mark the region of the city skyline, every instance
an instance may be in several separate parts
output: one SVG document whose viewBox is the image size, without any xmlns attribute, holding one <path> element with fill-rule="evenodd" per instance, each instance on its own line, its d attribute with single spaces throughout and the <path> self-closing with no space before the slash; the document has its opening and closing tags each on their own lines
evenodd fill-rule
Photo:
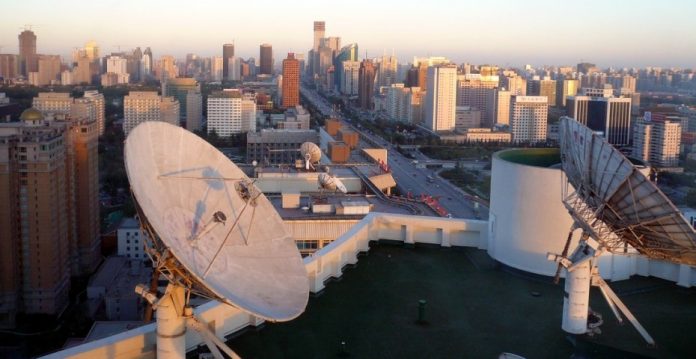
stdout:
<svg viewBox="0 0 696 359">
<path fill-rule="evenodd" d="M 2 53 L 18 53 L 17 36 L 25 24 L 32 24 L 38 38 L 37 49 L 40 54 L 60 54 L 67 61 L 72 50 L 93 39 L 97 42 L 103 54 L 140 47 L 151 47 L 156 58 L 166 54 L 182 59 L 187 52 L 203 56 L 222 56 L 222 44 L 235 42 L 236 56 L 259 58 L 259 44 L 266 43 L 273 45 L 275 59 L 283 59 L 288 52 L 304 54 L 312 47 L 312 21 L 326 21 L 326 36 L 340 36 L 344 44 L 359 43 L 360 59 L 395 52 L 401 62 L 411 61 L 414 56 L 446 56 L 458 63 L 467 62 L 477 64 L 491 63 L 505 66 L 536 65 L 570 65 L 583 61 L 593 62 L 602 67 L 640 67 L 651 66 L 693 68 L 696 49 L 684 45 L 696 42 L 696 33 L 690 29 L 690 16 L 696 9 L 696 4 L 683 0 L 671 0 L 667 6 L 658 7 L 646 1 L 604 3 L 594 0 L 582 3 L 583 7 L 569 11 L 550 0 L 519 2 L 499 0 L 483 7 L 467 2 L 436 1 L 426 5 L 411 1 L 370 3 L 358 1 L 348 4 L 338 4 L 329 11 L 318 1 L 289 4 L 280 2 L 268 4 L 274 11 L 263 12 L 246 3 L 222 3 L 203 1 L 195 8 L 178 1 L 165 3 L 157 1 L 142 3 L 129 0 L 116 3 L 64 1 L 58 9 L 41 0 L 4 5 L 14 19 L 0 25 Z"/>
</svg>

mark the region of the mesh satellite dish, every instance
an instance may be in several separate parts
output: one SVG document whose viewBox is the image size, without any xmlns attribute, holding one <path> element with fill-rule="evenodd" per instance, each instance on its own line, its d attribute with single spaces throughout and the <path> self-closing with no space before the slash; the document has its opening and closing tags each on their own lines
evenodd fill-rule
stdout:
<svg viewBox="0 0 696 359">
<path fill-rule="evenodd" d="M 559 262 L 556 281 L 562 267 L 566 269 L 566 295 L 564 302 L 563 329 L 569 333 L 582 334 L 595 329 L 592 323 L 588 323 L 590 285 L 598 286 L 617 319 L 622 322 L 621 311 L 650 345 L 655 345 L 653 339 L 630 312 L 599 274 L 595 258 L 604 252 L 627 254 L 634 250 L 650 258 L 692 265 L 696 264 L 696 232 L 666 196 L 622 154 L 603 138 L 572 118 L 564 117 L 560 121 L 560 140 L 562 167 L 567 181 L 563 195 L 563 201 L 574 221 L 562 254 L 549 254 L 549 259 Z M 572 234 L 577 229 L 581 229 L 582 235 L 577 248 L 568 256 Z"/>
<path fill-rule="evenodd" d="M 309 289 L 306 271 L 298 250 L 272 205 L 247 176 L 224 155 L 208 143 L 186 130 L 163 122 L 153 121 L 140 124 L 131 132 L 125 142 L 125 157 L 126 169 L 143 229 L 148 234 L 146 250 L 153 263 L 154 270 L 167 278 L 170 283 L 164 296 L 159 299 L 142 287 L 136 290 L 157 307 L 158 337 L 157 351 L 184 352 L 184 344 L 159 343 L 160 336 L 170 341 L 177 328 L 160 328 L 182 320 L 200 332 L 206 341 L 210 340 L 231 355 L 223 343 L 192 315 L 188 302 L 191 293 L 222 302 L 269 321 L 285 321 L 293 319 L 302 313 L 307 304 Z"/>
</svg>

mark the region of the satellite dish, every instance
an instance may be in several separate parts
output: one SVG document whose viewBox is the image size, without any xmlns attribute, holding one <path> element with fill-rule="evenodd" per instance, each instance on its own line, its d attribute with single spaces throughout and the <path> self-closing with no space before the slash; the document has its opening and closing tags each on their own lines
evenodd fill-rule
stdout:
<svg viewBox="0 0 696 359">
<path fill-rule="evenodd" d="M 320 148 L 315 144 L 311 142 L 304 142 L 300 147 L 300 152 L 302 157 L 305 161 L 305 169 L 307 170 L 311 169 L 315 169 L 315 164 L 318 163 L 321 158 L 322 153 Z"/>
<path fill-rule="evenodd" d="M 333 191 L 339 191 L 343 193 L 347 193 L 347 189 L 340 179 L 331 174 L 323 172 L 318 175 L 318 182 L 320 189 L 324 190 Z"/>
<path fill-rule="evenodd" d="M 254 161 L 253 159 L 252 164 L 255 168 L 258 164 L 259 163 L 255 160 Z"/>
<path fill-rule="evenodd" d="M 556 281 L 562 267 L 566 268 L 566 293 L 570 293 L 564 300 L 563 330 L 575 334 L 582 334 L 594 329 L 588 322 L 590 285 L 599 286 L 618 320 L 622 322 L 620 310 L 650 345 L 654 345 L 654 340 L 640 324 L 602 278 L 596 265 L 596 258 L 604 252 L 624 254 L 633 248 L 647 257 L 692 265 L 696 264 L 696 232 L 666 196 L 622 154 L 603 138 L 584 125 L 569 117 L 563 117 L 559 123 L 562 167 L 567 180 L 563 202 L 574 221 L 562 254 L 549 254 L 549 259 L 559 263 Z M 582 229 L 582 236 L 576 249 L 569 255 L 570 244 L 575 229 Z"/>
<path fill-rule="evenodd" d="M 192 293 L 231 305 L 269 321 L 285 321 L 293 319 L 303 312 L 307 304 L 309 289 L 306 270 L 296 245 L 287 232 L 278 214 L 263 194 L 243 172 L 218 150 L 197 136 L 179 127 L 157 121 L 141 123 L 131 132 L 125 142 L 124 154 L 126 169 L 142 225 L 148 235 L 147 251 L 153 262 L 153 267 L 170 281 L 168 292 L 161 300 L 168 300 L 179 295 L 186 298 Z M 177 307 L 179 303 L 188 309 L 187 301 L 172 299 Z M 145 293 L 144 297 L 154 304 L 159 302 Z M 164 306 L 159 304 L 158 319 Z M 193 329 L 206 331 L 198 325 Z M 178 309 L 174 314 L 187 311 Z"/>
</svg>

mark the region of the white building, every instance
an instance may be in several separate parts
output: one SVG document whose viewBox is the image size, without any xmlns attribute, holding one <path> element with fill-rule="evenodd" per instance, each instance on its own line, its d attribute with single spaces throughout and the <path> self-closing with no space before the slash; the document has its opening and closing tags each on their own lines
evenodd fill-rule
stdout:
<svg viewBox="0 0 696 359">
<path fill-rule="evenodd" d="M 88 90 L 84 92 L 84 98 L 94 103 L 95 107 L 95 114 L 100 136 L 104 134 L 105 128 L 105 100 L 103 95 L 96 90 Z"/>
<path fill-rule="evenodd" d="M 377 77 L 377 87 L 388 87 L 398 82 L 397 76 L 398 66 L 398 61 L 396 56 L 385 56 L 387 55 L 381 57 L 380 61 L 378 62 Z"/>
<path fill-rule="evenodd" d="M 141 229 L 138 220 L 134 218 L 124 218 L 117 230 L 117 254 L 120 256 L 126 257 L 130 259 L 144 260 L 148 259 L 147 255 L 144 249 L 145 241 L 144 243 L 145 234 Z"/>
<path fill-rule="evenodd" d="M 503 89 L 499 89 L 497 93 L 496 110 L 495 116 L 497 125 L 510 125 L 510 111 L 511 91 Z"/>
<path fill-rule="evenodd" d="M 46 115 L 50 113 L 58 115 L 70 115 L 74 100 L 70 95 L 70 93 L 48 92 L 41 92 L 33 99 L 32 106 Z"/>
<path fill-rule="evenodd" d="M 151 60 L 150 55 L 146 54 L 144 54 L 140 62 L 140 74 L 139 78 L 142 80 L 146 79 L 147 77 L 151 75 L 152 70 L 150 64 L 151 64 Z"/>
<path fill-rule="evenodd" d="M 656 167 L 676 167 L 679 163 L 679 153 L 681 142 L 681 123 L 674 121 L 666 121 L 662 122 L 641 120 L 636 123 L 633 136 L 633 145 L 632 156 L 647 162 Z"/>
<path fill-rule="evenodd" d="M 65 70 L 61 72 L 61 85 L 72 85 L 73 83 L 73 72 L 69 70 Z"/>
<path fill-rule="evenodd" d="M 130 75 L 128 72 L 127 63 L 127 59 L 119 56 L 111 56 L 107 58 L 106 65 L 106 71 L 107 79 L 109 74 L 113 74 L 116 79 L 116 83 L 121 84 L 125 84 L 129 83 Z"/>
<path fill-rule="evenodd" d="M 340 90 L 342 94 L 352 96 L 357 96 L 359 89 L 359 74 L 360 62 L 356 61 L 344 61 L 343 64 L 341 87 Z"/>
<path fill-rule="evenodd" d="M 179 125 L 179 118 L 180 104 L 174 97 L 160 97 L 156 91 L 131 91 L 128 95 L 124 97 L 124 118 L 123 129 L 126 136 L 134 128 L 140 123 L 148 121 L 160 121 L 167 122 L 174 125 Z"/>
<path fill-rule="evenodd" d="M 436 65 L 428 68 L 427 81 L 427 88 L 425 98 L 425 110 L 424 114 L 425 124 L 431 131 L 451 131 L 455 129 L 456 106 L 457 80 L 457 70 L 455 65 Z"/>
<path fill-rule="evenodd" d="M 424 94 L 419 87 L 404 87 L 403 83 L 392 84 L 392 85 L 385 90 L 385 108 L 388 116 L 393 121 L 408 123 L 419 123 L 422 119 L 422 98 Z"/>
<path fill-rule="evenodd" d="M 207 130 L 209 134 L 213 132 L 222 137 L 227 137 L 234 134 L 243 132 L 242 117 L 242 94 L 240 90 L 234 89 L 228 89 L 211 94 L 208 98 L 207 103 Z"/>
<path fill-rule="evenodd" d="M 546 96 L 511 96 L 511 120 L 510 125 L 513 141 L 518 142 L 541 142 L 546 141 L 547 133 L 548 105 L 548 101 Z"/>
</svg>

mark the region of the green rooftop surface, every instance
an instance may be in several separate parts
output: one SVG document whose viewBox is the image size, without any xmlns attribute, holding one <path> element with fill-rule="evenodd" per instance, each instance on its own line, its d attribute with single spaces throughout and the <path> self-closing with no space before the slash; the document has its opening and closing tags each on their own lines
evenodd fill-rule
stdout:
<svg viewBox="0 0 696 359">
<path fill-rule="evenodd" d="M 338 357 L 363 358 L 496 358 L 502 352 L 510 352 L 529 358 L 569 358 L 575 350 L 560 327 L 562 310 L 563 286 L 550 283 L 550 278 L 532 277 L 498 266 L 484 251 L 471 248 L 446 249 L 429 246 L 406 247 L 374 242 L 370 252 L 360 257 L 357 266 L 346 270 L 339 281 L 329 283 L 321 295 L 310 299 L 306 312 L 297 319 L 286 323 L 268 323 L 260 330 L 250 330 L 228 342 L 242 358 L 333 358 Z M 588 358 L 623 358 L 632 356 L 622 350 L 653 357 L 676 358 L 693 358 L 696 351 L 696 289 L 683 289 L 672 283 L 653 278 L 635 277 L 629 280 L 610 284 L 659 344 L 656 348 L 648 348 L 630 324 L 618 325 L 598 290 L 593 288 L 591 306 L 605 317 L 601 335 L 582 343 Z M 425 315 L 426 325 L 417 325 L 419 299 L 427 300 Z M 348 355 L 342 355 L 342 340 Z"/>
<path fill-rule="evenodd" d="M 524 149 L 515 149 L 505 150 L 495 153 L 498 157 L 506 161 L 526 165 L 540 167 L 549 167 L 561 163 L 560 154 L 560 148 L 526 148 Z"/>
</svg>

